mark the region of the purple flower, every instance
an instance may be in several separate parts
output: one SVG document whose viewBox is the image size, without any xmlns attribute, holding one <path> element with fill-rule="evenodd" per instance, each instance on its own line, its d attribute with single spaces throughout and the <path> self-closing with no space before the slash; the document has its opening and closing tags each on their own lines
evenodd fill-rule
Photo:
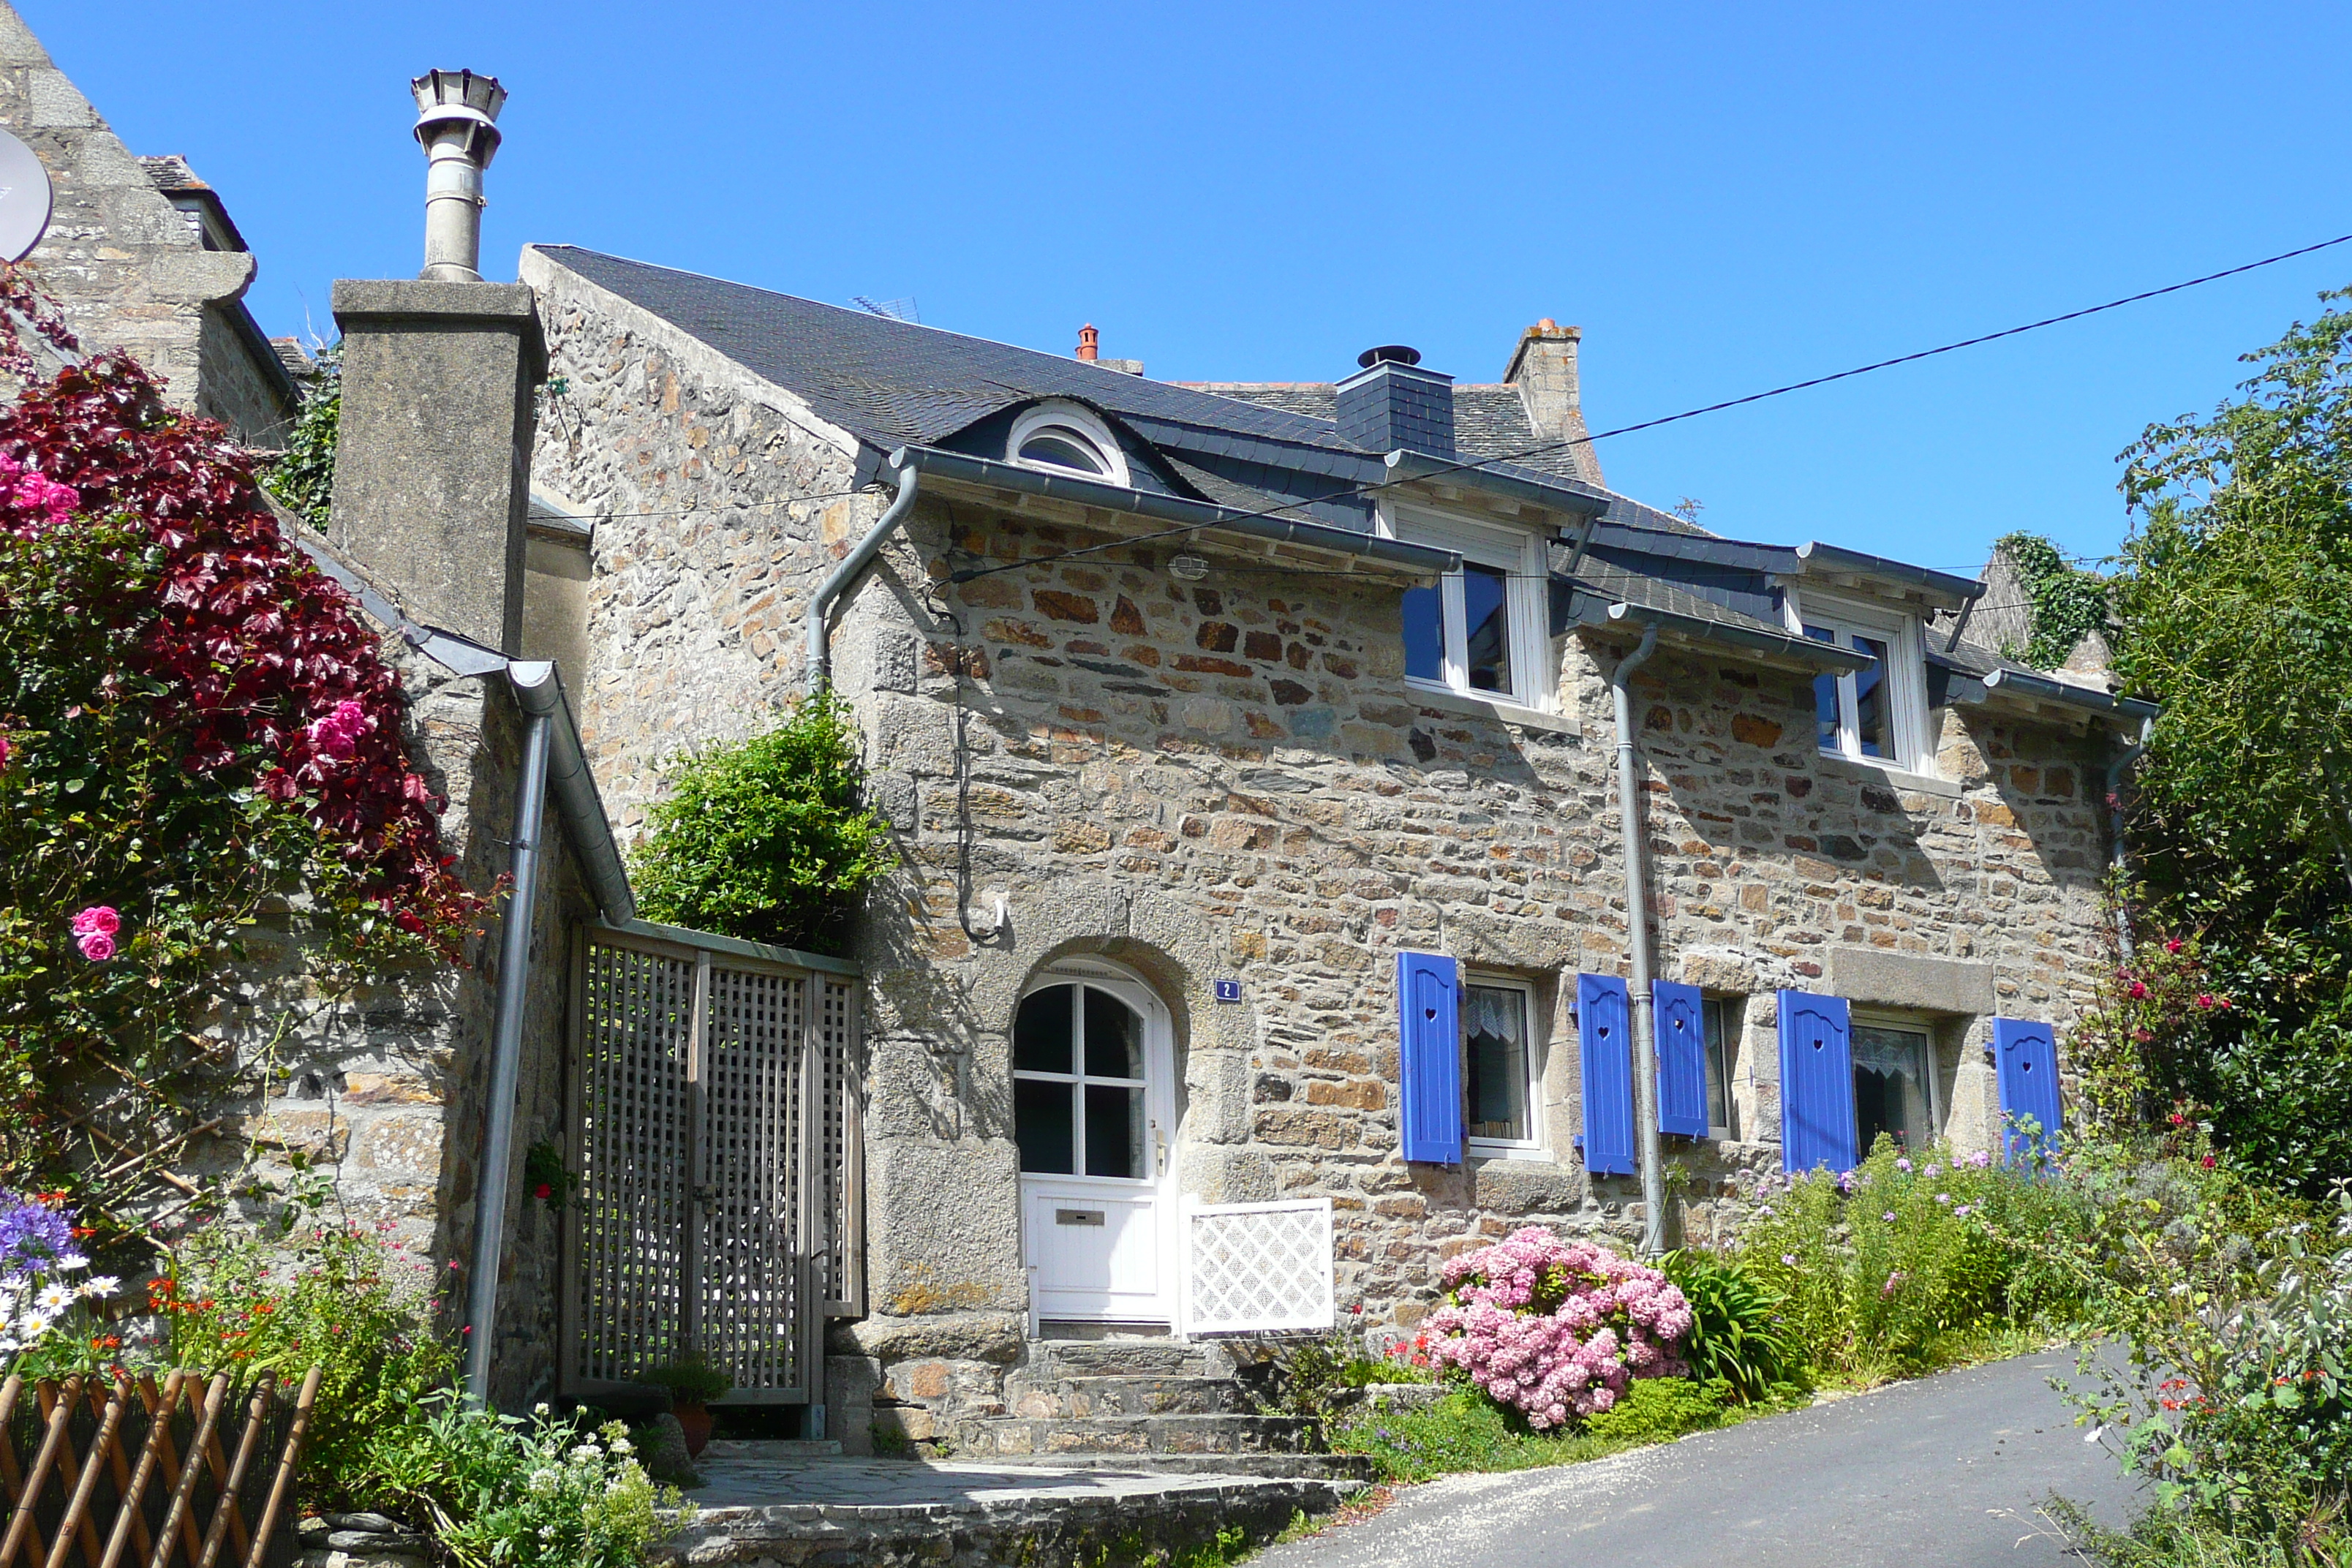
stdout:
<svg viewBox="0 0 2352 1568">
<path fill-rule="evenodd" d="M 1948 1205 L 1952 1201 L 1950 1195 L 1945 1193 L 1937 1193 L 1934 1196 L 1936 1202 L 1942 1205 Z"/>
<path fill-rule="evenodd" d="M 1793 1254 L 1783 1253 L 1780 1258 L 1782 1265 L 1790 1267 L 1794 1267 L 1797 1261 Z"/>
<path fill-rule="evenodd" d="M 12 1193 L 0 1189 L 0 1275 L 44 1270 L 71 1253 L 71 1226 L 66 1215 Z"/>
<path fill-rule="evenodd" d="M 1906 1157 L 1899 1157 L 1895 1163 L 1896 1170 L 1908 1174 L 1913 1169 L 1912 1162 Z"/>
<path fill-rule="evenodd" d="M 1893 1211 L 1886 1211 L 1881 1215 L 1884 1222 L 1891 1224 L 1895 1222 L 1896 1216 Z"/>
</svg>

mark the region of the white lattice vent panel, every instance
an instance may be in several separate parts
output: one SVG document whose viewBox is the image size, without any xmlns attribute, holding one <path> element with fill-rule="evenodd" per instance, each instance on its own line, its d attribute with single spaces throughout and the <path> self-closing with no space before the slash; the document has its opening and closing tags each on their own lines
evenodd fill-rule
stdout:
<svg viewBox="0 0 2352 1568">
<path fill-rule="evenodd" d="M 1334 1324 L 1334 1282 L 1331 1204 L 1326 1199 L 1260 1204 L 1187 1206 L 1183 1214 L 1187 1333 L 1272 1332 L 1326 1330 Z"/>
</svg>

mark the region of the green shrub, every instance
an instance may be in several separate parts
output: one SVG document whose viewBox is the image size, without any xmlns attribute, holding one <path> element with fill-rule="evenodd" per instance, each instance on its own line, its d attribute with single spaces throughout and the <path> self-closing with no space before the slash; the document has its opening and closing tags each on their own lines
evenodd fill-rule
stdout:
<svg viewBox="0 0 2352 1568">
<path fill-rule="evenodd" d="M 689 1351 L 669 1362 L 640 1373 L 636 1381 L 667 1389 L 675 1402 L 681 1405 L 702 1405 L 727 1393 L 732 1386 L 731 1377 L 700 1351 Z"/>
<path fill-rule="evenodd" d="M 838 952 L 845 939 L 842 919 L 866 888 L 898 864 L 884 824 L 861 804 L 864 778 L 856 735 L 845 705 L 826 693 L 802 701 L 781 726 L 749 740 L 709 747 L 687 758 L 670 775 L 668 797 L 652 811 L 652 830 L 633 859 L 638 901 L 650 919 L 740 938 L 820 952 Z"/>
<path fill-rule="evenodd" d="M 692 1518 L 673 1489 L 657 1489 L 636 1461 L 624 1425 L 614 1421 L 591 1432 L 552 1415 L 544 1404 L 528 1419 L 498 1415 L 446 1393 L 418 1402 L 411 1418 L 387 1429 L 378 1442 L 376 1466 L 388 1497 L 406 1505 L 396 1511 L 425 1516 L 446 1559 L 463 1568 L 634 1568 L 644 1561 L 646 1548 Z"/>
<path fill-rule="evenodd" d="M 1883 1136 L 1867 1160 L 1843 1177 L 1823 1172 L 1767 1179 L 1759 1194 L 1762 1201 L 1739 1234 L 1738 1256 L 1759 1285 L 1781 1298 L 1785 1331 L 1823 1368 L 1859 1377 L 1923 1371 L 1965 1355 L 1999 1331 L 2065 1319 L 2080 1305 L 2080 1282 L 2043 1258 L 2032 1241 L 2085 1225 L 2089 1215 L 2078 1187 L 2036 1171 L 2004 1167 L 1979 1154 L 1957 1158 L 1940 1147 L 1907 1156 Z"/>
<path fill-rule="evenodd" d="M 2083 1506 L 2063 1498 L 2052 1498 L 2042 1509 L 2072 1554 L 2097 1568 L 2327 1568 L 2352 1561 L 2352 1538 L 2342 1534 L 2340 1520 L 2334 1528 L 2322 1522 L 2293 1546 L 2270 1538 L 2236 1535 L 2189 1511 L 2158 1505 L 2139 1511 L 2126 1531 L 2116 1531 L 2101 1524 Z"/>
<path fill-rule="evenodd" d="M 1719 1425 L 1733 1391 L 1721 1380 L 1704 1383 L 1688 1378 L 1654 1378 L 1635 1380 L 1611 1408 L 1585 1419 L 1585 1431 L 1594 1437 L 1643 1444 L 1664 1441 Z"/>
<path fill-rule="evenodd" d="M 286 1382 L 297 1381 L 314 1363 L 324 1367 L 305 1464 L 307 1500 L 318 1505 L 371 1509 L 383 1500 L 383 1479 L 376 1465 L 383 1437 L 410 1419 L 417 1401 L 446 1384 L 457 1360 L 452 1347 L 431 1331 L 437 1281 L 432 1266 L 366 1227 L 347 1224 L 298 1226 L 281 1241 L 217 1225 L 200 1230 L 170 1251 L 165 1273 L 150 1287 L 151 1304 L 165 1321 L 173 1364 L 204 1370 L 273 1370 Z"/>
<path fill-rule="evenodd" d="M 1783 1327 L 1781 1298 L 1761 1284 L 1745 1263 L 1702 1251 L 1683 1249 L 1662 1258 L 1659 1268 L 1684 1294 L 1693 1310 L 1693 1327 L 1680 1353 L 1700 1380 L 1720 1380 L 1732 1397 L 1745 1404 L 1769 1398 L 1776 1386 L 1804 1387 L 1811 1374 L 1803 1349 Z"/>
</svg>

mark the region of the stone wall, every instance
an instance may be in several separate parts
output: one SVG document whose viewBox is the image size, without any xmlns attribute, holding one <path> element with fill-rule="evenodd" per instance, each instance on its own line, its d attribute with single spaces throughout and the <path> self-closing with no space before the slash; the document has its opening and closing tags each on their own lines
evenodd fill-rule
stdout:
<svg viewBox="0 0 2352 1568">
<path fill-rule="evenodd" d="M 1475 703 L 1410 693 L 1402 684 L 1399 579 L 1286 574 L 1201 538 L 1206 581 L 1176 582 L 1151 545 L 948 584 L 951 569 L 1104 540 L 1083 512 L 928 498 L 837 615 L 835 679 L 864 725 L 874 791 L 906 862 L 858 922 L 867 972 L 869 1319 L 835 1331 L 834 1402 L 920 1439 L 988 1406 L 1029 1304 L 1020 1253 L 1007 1033 L 1020 995 L 1043 965 L 1078 953 L 1117 961 L 1149 984 L 1173 1012 L 1182 1103 L 1174 1154 L 1184 1191 L 1214 1202 L 1328 1195 L 1337 1215 L 1340 1300 L 1391 1323 L 1418 1320 L 1444 1255 L 1526 1222 L 1632 1236 L 1639 1222 L 1637 1184 L 1581 1169 L 1572 977 L 1625 969 L 1625 912 L 1605 674 L 1622 647 L 1561 638 L 1558 717 L 1507 723 Z M 1686 1234 L 1718 1235 L 1743 1174 L 1778 1163 L 1774 987 L 1800 986 L 1910 1011 L 1933 1026 L 1949 1136 L 1982 1147 L 1992 1124 L 1985 1015 L 1996 1007 L 2069 1022 L 2096 972 L 2097 775 L 2079 730 L 1979 709 L 1941 712 L 1940 780 L 1898 778 L 1816 754 L 1808 674 L 1670 646 L 1636 676 L 1661 973 L 1742 999 L 1735 1081 L 1745 1142 L 1675 1143 Z M 534 475 L 595 517 L 583 721 L 605 797 L 635 825 L 675 749 L 764 723 L 799 687 L 799 616 L 816 574 L 880 510 L 879 496 L 846 498 L 847 441 L 710 350 L 530 256 L 564 402 L 542 430 Z M 1546 1025 L 1539 1154 L 1442 1169 L 1398 1158 L 1396 950 L 1438 951 L 1533 986 Z M 1212 980 L 1240 979 L 1242 1004 L 1215 1003 Z"/>
<path fill-rule="evenodd" d="M 227 426 L 243 445 L 279 452 L 286 446 L 297 409 L 278 378 L 268 373 L 283 368 L 247 316 L 241 322 L 242 307 L 234 301 L 211 304 L 204 313 L 199 339 L 197 411 Z"/>
<path fill-rule="evenodd" d="M 48 172 L 55 195 L 48 232 L 24 264 L 36 282 L 63 303 L 65 318 L 86 351 L 125 348 L 166 383 L 166 395 L 180 407 L 197 408 L 208 306 L 240 298 L 255 273 L 249 253 L 203 250 L 200 240 L 83 95 L 54 64 L 15 9 L 0 2 L 0 124 L 30 146 Z"/>
</svg>

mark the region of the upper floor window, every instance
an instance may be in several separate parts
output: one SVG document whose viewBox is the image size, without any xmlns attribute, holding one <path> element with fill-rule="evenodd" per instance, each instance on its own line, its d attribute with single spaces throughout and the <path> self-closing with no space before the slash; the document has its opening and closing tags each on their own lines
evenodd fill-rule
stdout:
<svg viewBox="0 0 2352 1568">
<path fill-rule="evenodd" d="M 1071 403 L 1044 403 L 1026 411 L 1015 421 L 1007 442 L 1007 458 L 1024 466 L 1058 469 L 1122 486 L 1129 484 L 1122 451 L 1107 426 L 1089 411 Z"/>
<path fill-rule="evenodd" d="M 1381 516 L 1393 536 L 1456 552 L 1464 563 L 1432 586 L 1408 589 L 1402 602 L 1405 672 L 1409 683 L 1493 699 L 1531 708 L 1549 708 L 1556 687 L 1550 651 L 1547 554 L 1543 538 L 1532 533 L 1399 508 Z"/>
<path fill-rule="evenodd" d="M 1867 656 L 1874 662 L 1852 673 L 1820 675 L 1814 681 L 1818 746 L 1826 753 L 1878 762 L 1895 768 L 1923 772 L 1934 748 L 1928 733 L 1923 643 L 1918 619 L 1899 612 L 1808 596 L 1797 615 L 1804 636 Z"/>
</svg>

